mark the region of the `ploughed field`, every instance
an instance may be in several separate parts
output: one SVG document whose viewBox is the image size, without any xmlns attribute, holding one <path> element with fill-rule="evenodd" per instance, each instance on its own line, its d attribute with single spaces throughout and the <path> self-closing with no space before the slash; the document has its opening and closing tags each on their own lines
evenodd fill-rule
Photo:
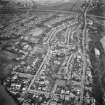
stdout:
<svg viewBox="0 0 105 105">
<path fill-rule="evenodd" d="M 72 11 L 65 13 L 57 11 L 34 11 L 29 11 L 26 13 L 9 15 L 3 14 L 1 15 L 7 19 L 7 21 L 2 21 L 0 29 L 0 52 L 1 50 L 0 59 L 1 70 L 0 77 L 3 85 L 9 93 L 16 98 L 20 105 L 77 105 L 81 104 L 85 105 L 104 105 L 105 79 L 105 53 L 104 18 L 103 14 L 100 15 L 96 13 L 92 14 L 96 8 L 101 12 L 103 8 L 97 6 L 92 7 L 94 6 L 86 7 L 88 12 L 84 11 L 85 10 L 79 9 L 83 11 L 81 12 Z M 7 18 L 6 16 L 12 17 L 12 19 Z"/>
</svg>

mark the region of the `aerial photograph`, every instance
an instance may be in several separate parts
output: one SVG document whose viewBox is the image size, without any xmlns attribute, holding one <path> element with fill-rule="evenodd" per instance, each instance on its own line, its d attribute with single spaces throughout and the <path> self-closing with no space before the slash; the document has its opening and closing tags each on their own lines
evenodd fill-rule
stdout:
<svg viewBox="0 0 105 105">
<path fill-rule="evenodd" d="M 0 105 L 105 105 L 105 0 L 0 0 Z"/>
</svg>

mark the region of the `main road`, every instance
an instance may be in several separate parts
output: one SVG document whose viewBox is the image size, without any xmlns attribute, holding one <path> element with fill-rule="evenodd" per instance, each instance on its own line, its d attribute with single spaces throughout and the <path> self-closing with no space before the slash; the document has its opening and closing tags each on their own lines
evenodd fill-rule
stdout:
<svg viewBox="0 0 105 105">
<path fill-rule="evenodd" d="M 89 8 L 91 1 L 91 0 L 89 2 L 89 4 L 86 8 L 84 12 L 83 17 L 84 21 L 83 19 L 84 24 L 83 22 L 84 26 L 83 33 L 82 39 L 83 37 L 82 41 L 83 55 L 82 54 L 83 65 L 82 72 L 81 85 L 81 92 L 80 101 L 79 105 L 83 105 L 84 103 L 83 104 L 84 95 L 85 81 L 86 74 L 85 76 L 87 67 L 86 54 L 86 50 L 87 38 L 86 40 L 87 34 L 87 28 L 86 30 L 87 26 L 87 12 Z"/>
</svg>

